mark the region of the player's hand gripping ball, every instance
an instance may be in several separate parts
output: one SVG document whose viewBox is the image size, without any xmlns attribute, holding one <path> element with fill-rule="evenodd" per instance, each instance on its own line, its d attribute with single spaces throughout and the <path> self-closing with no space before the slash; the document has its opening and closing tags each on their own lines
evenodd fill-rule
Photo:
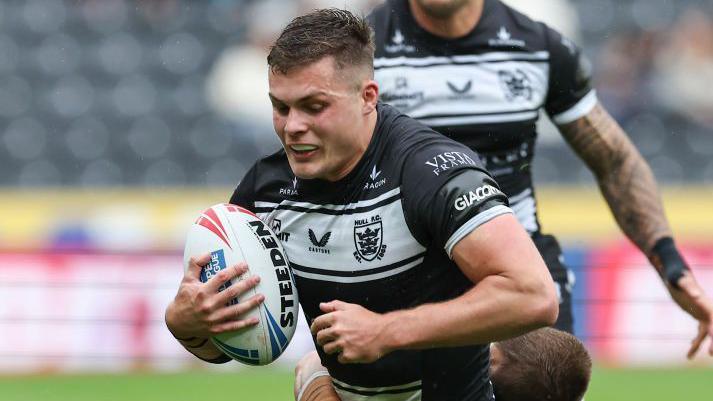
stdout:
<svg viewBox="0 0 713 401">
<path fill-rule="evenodd" d="M 184 252 L 184 269 L 188 268 L 190 257 L 211 253 L 211 259 L 201 272 L 201 281 L 206 282 L 221 270 L 241 262 L 247 263 L 249 271 L 238 279 L 246 279 L 252 275 L 260 275 L 260 284 L 240 296 L 246 299 L 256 294 L 264 294 L 265 300 L 261 305 L 240 319 L 259 318 L 259 323 L 248 328 L 233 332 L 222 333 L 214 336 L 210 339 L 222 352 L 240 362 L 252 365 L 265 365 L 277 359 L 289 343 L 295 331 L 298 315 L 298 298 L 295 284 L 284 249 L 274 232 L 253 213 L 239 206 L 227 204 L 218 204 L 204 211 L 189 230 Z M 221 291 L 233 284 L 229 281 L 219 290 Z M 234 303 L 239 301 L 237 297 L 230 301 Z"/>
</svg>

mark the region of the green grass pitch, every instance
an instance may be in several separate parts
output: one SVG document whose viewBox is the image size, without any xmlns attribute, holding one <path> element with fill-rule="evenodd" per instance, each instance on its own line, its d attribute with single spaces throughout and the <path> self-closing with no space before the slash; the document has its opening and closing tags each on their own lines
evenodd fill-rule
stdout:
<svg viewBox="0 0 713 401">
<path fill-rule="evenodd" d="M 7 401 L 226 401 L 292 401 L 292 372 L 266 368 L 255 368 L 231 373 L 207 371 L 198 371 L 174 374 L 143 373 L 108 375 L 53 375 L 11 376 L 0 377 L 0 400 Z M 594 371 L 592 384 L 586 397 L 586 401 L 668 401 L 672 400 L 701 401 L 713 401 L 713 369 L 622 369 L 598 368 Z"/>
</svg>

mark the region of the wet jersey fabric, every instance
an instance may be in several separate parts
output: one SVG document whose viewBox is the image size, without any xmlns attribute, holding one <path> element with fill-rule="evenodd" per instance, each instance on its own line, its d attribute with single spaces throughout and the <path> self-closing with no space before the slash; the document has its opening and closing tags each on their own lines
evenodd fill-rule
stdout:
<svg viewBox="0 0 713 401">
<path fill-rule="evenodd" d="M 431 34 L 420 27 L 413 18 L 407 0 L 389 0 L 374 10 L 368 18 L 376 34 L 375 76 L 380 88 L 380 99 L 447 136 L 478 151 L 486 167 L 510 198 L 510 205 L 525 228 L 531 233 L 539 231 L 531 171 L 536 134 L 535 125 L 540 109 L 544 109 L 555 123 L 562 124 L 576 120 L 591 111 L 597 100 L 590 84 L 590 66 L 577 46 L 543 23 L 535 22 L 497 0 L 485 0 L 481 19 L 473 30 L 460 39 L 444 39 Z"/>
<path fill-rule="evenodd" d="M 372 139 L 363 157 L 347 176 L 336 182 L 296 179 L 291 170 L 284 150 L 260 160 L 251 168 L 233 194 L 230 202 L 250 208 L 279 234 L 295 278 L 301 304 L 309 324 L 320 314 L 319 303 L 335 300 L 358 304 L 374 312 L 382 313 L 455 298 L 473 286 L 451 258 L 450 253 L 459 240 L 497 216 L 512 212 L 504 195 L 472 150 L 435 132 L 391 107 L 380 103 L 377 107 L 378 119 Z M 492 400 L 492 387 L 488 378 L 489 344 L 465 347 L 396 351 L 370 364 L 339 364 L 334 355 L 325 355 L 320 346 L 316 346 L 343 400 L 412 400 L 437 401 Z"/>
</svg>

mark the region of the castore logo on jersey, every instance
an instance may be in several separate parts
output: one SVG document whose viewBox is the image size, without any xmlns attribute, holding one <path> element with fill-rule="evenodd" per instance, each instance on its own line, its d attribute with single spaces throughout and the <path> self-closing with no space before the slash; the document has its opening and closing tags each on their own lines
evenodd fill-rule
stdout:
<svg viewBox="0 0 713 401">
<path fill-rule="evenodd" d="M 331 230 L 325 234 L 318 241 L 316 235 L 312 229 L 308 229 L 308 236 L 311 243 L 315 246 L 311 246 L 307 249 L 312 252 L 326 254 L 330 254 L 330 250 L 325 248 L 331 236 Z"/>
<path fill-rule="evenodd" d="M 453 83 L 449 81 L 446 82 L 449 89 L 453 92 L 457 94 L 461 94 L 461 95 L 466 93 L 471 89 L 472 85 L 472 80 L 468 80 L 468 82 L 461 88 L 460 88 Z"/>
</svg>

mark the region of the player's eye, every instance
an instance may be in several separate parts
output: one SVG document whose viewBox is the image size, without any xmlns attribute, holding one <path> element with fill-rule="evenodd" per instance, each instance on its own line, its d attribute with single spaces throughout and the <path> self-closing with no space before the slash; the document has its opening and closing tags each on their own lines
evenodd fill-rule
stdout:
<svg viewBox="0 0 713 401">
<path fill-rule="evenodd" d="M 286 105 L 282 103 L 273 103 L 273 109 L 279 114 L 284 116 L 285 114 L 286 116 L 289 111 L 289 107 Z"/>
<path fill-rule="evenodd" d="M 315 114 L 321 112 L 327 106 L 323 103 L 319 102 L 317 103 L 311 103 L 307 105 L 307 110 L 311 113 Z"/>
</svg>

